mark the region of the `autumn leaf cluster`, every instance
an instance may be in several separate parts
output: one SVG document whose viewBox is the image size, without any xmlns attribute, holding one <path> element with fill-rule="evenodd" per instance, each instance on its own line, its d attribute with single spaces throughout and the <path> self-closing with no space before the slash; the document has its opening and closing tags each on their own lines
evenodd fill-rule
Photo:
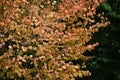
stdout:
<svg viewBox="0 0 120 80">
<path fill-rule="evenodd" d="M 74 65 L 72 61 L 73 60 L 82 59 L 87 61 L 88 57 L 86 57 L 82 54 L 87 50 L 91 51 L 89 50 L 95 49 L 93 48 L 99 44 L 97 43 L 86 45 L 86 44 L 91 38 L 92 34 L 97 31 L 100 27 L 104 27 L 108 24 L 107 19 L 103 17 L 103 14 L 96 14 L 96 9 L 103 0 L 63 0 L 59 1 L 41 0 L 1 0 L 0 7 L 2 7 L 2 11 L 0 11 L 1 16 L 0 17 L 0 72 L 0 79 L 15 79 L 36 80 L 74 80 L 76 76 L 82 77 L 84 75 L 90 75 L 89 71 L 85 71 L 81 70 L 82 66 L 78 65 Z M 99 18 L 99 22 L 95 20 L 95 17 Z"/>
</svg>

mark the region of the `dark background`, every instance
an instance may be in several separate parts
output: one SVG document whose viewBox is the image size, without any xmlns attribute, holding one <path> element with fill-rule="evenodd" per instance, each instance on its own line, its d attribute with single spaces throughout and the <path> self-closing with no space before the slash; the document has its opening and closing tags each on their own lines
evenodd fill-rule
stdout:
<svg viewBox="0 0 120 80">
<path fill-rule="evenodd" d="M 106 2 L 101 4 L 98 8 L 97 11 L 98 13 L 103 11 L 105 12 L 105 16 L 109 19 L 111 24 L 105 28 L 103 28 L 99 29 L 99 31 L 93 35 L 92 40 L 87 44 L 91 43 L 98 42 L 101 44 L 92 51 L 91 52 L 87 51 L 83 54 L 87 56 L 91 56 L 94 57 L 86 62 L 87 67 L 88 71 L 89 69 L 92 75 L 89 77 L 85 77 L 82 79 L 80 80 L 120 80 L 120 0 L 107 0 Z"/>
</svg>

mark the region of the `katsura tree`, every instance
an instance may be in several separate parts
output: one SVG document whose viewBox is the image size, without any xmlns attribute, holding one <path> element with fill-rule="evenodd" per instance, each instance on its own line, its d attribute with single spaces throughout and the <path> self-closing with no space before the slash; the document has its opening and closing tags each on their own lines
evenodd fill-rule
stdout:
<svg viewBox="0 0 120 80">
<path fill-rule="evenodd" d="M 47 0 L 1 0 L 0 7 L 0 62 L 0 79 L 15 79 L 36 80 L 73 80 L 78 76 L 80 77 L 90 75 L 90 72 L 86 70 L 81 70 L 82 67 L 85 67 L 85 65 L 76 65 L 71 61 L 80 59 L 85 60 L 89 59 L 89 57 L 86 57 L 82 54 L 87 50 L 91 51 L 89 50 L 95 49 L 93 48 L 99 44 L 97 42 L 93 44 L 86 45 L 86 41 L 87 43 L 91 38 L 92 34 L 97 31 L 100 27 L 104 27 L 108 24 L 107 20 L 108 19 L 103 17 L 103 14 L 96 14 L 96 9 L 98 5 L 104 1 L 102 0 L 59 0 L 55 1 Z M 99 20 L 94 19 L 97 17 Z"/>
</svg>

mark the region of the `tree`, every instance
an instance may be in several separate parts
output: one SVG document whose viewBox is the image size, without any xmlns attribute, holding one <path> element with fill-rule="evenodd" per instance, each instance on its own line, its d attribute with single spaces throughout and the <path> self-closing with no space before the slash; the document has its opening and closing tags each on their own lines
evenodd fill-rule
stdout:
<svg viewBox="0 0 120 80">
<path fill-rule="evenodd" d="M 107 19 L 103 17 L 103 14 L 96 14 L 96 9 L 98 5 L 102 2 L 104 1 L 100 0 L 92 0 L 94 1 L 88 0 L 65 0 L 57 2 L 56 1 L 44 0 L 28 0 L 30 1 L 24 0 L 2 0 L 1 3 L 3 5 L 3 10 L 4 10 L 3 14 L 2 19 L 0 22 L 0 74 L 0 78 L 3 79 L 26 79 L 31 80 L 33 79 L 54 80 L 58 79 L 63 80 L 74 80 L 76 76 L 82 77 L 84 75 L 90 75 L 89 71 L 86 71 L 80 70 L 84 65 L 81 66 L 73 64 L 72 60 L 74 60 L 81 59 L 86 60 L 90 58 L 88 57 L 83 56 L 83 54 L 86 50 L 90 50 L 95 49 L 93 48 L 99 44 L 97 43 L 86 45 L 86 44 L 91 38 L 92 34 L 97 31 L 99 27 L 104 27 L 108 24 Z M 98 21 L 95 20 L 95 16 L 99 18 L 101 19 Z"/>
</svg>

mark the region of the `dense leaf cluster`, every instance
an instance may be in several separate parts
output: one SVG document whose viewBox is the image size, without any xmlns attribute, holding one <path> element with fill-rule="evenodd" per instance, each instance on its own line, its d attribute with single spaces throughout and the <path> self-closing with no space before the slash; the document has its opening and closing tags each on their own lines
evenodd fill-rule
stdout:
<svg viewBox="0 0 120 80">
<path fill-rule="evenodd" d="M 72 60 L 82 59 L 85 60 L 89 58 L 82 55 L 86 50 L 90 50 L 95 49 L 93 48 L 99 44 L 97 43 L 86 45 L 86 44 L 91 38 L 92 34 L 97 31 L 99 27 L 104 27 L 108 24 L 107 19 L 103 17 L 103 14 L 96 14 L 96 9 L 98 5 L 102 2 L 104 1 L 100 0 L 76 0 L 78 1 L 71 0 L 67 0 L 59 1 L 59 4 L 57 1 L 43 0 L 2 0 L 0 4 L 0 15 L 1 13 L 0 20 L 0 79 L 15 79 L 36 80 L 74 80 L 76 76 L 82 77 L 82 75 L 90 75 L 89 71 L 85 71 L 81 70 L 81 68 L 86 65 L 78 66 L 80 65 L 73 65 Z M 101 19 L 98 21 L 95 20 L 95 15 Z"/>
</svg>

